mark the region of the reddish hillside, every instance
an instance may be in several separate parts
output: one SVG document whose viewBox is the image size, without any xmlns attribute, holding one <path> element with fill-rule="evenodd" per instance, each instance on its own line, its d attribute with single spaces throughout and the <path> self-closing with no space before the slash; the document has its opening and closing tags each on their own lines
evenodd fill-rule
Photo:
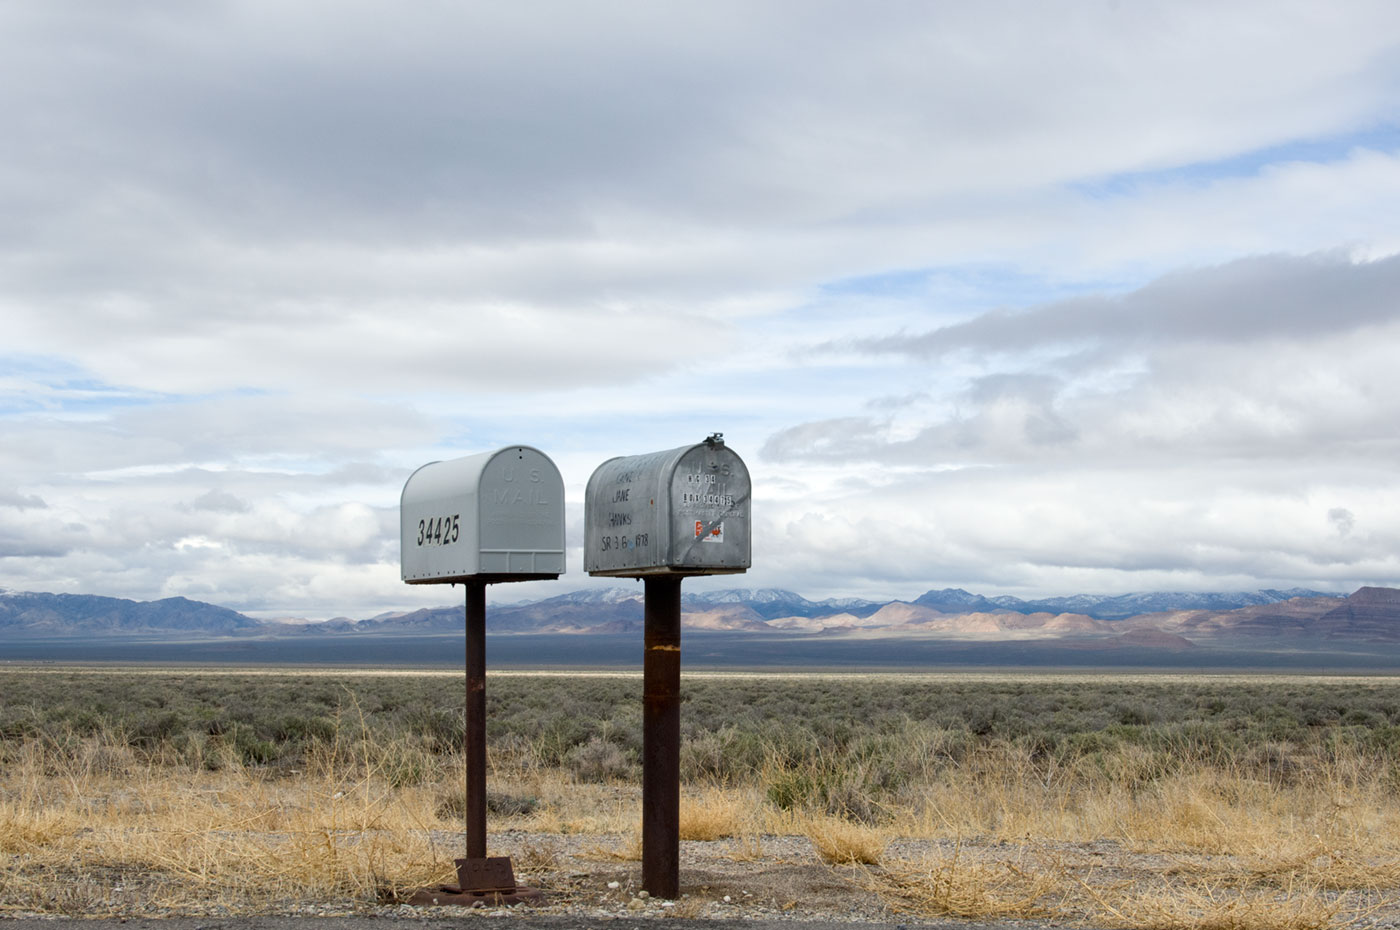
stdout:
<svg viewBox="0 0 1400 930">
<path fill-rule="evenodd" d="M 1127 629 L 1153 629 L 1176 633 L 1186 636 L 1225 636 L 1238 635 L 1268 637 L 1309 635 L 1309 624 L 1336 608 L 1338 604 L 1337 598 L 1295 598 L 1286 601 L 1225 611 L 1203 610 L 1173 611 L 1136 616 L 1119 622 Z"/>
<path fill-rule="evenodd" d="M 1400 642 L 1400 590 L 1388 588 L 1363 587 L 1344 600 L 1342 604 L 1314 621 L 1310 626 L 1313 633 L 1327 637 L 1378 642 Z"/>
</svg>

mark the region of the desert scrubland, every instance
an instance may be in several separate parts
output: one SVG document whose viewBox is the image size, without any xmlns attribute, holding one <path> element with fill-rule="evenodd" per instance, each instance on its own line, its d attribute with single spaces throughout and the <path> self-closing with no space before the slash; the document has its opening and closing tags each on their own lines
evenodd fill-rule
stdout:
<svg viewBox="0 0 1400 930">
<path fill-rule="evenodd" d="M 689 916 L 840 913 L 1047 919 L 1150 928 L 1296 928 L 1392 925 L 1400 909 L 1400 679 L 1267 676 L 690 674 L 684 678 L 681 901 L 667 904 L 638 897 L 641 678 L 624 673 L 500 673 L 487 677 L 491 853 L 512 855 L 519 878 L 547 892 L 552 910 Z M 0 667 L 0 914 L 106 915 L 369 912 L 391 907 L 413 888 L 449 880 L 462 831 L 461 674 L 433 672 Z"/>
</svg>

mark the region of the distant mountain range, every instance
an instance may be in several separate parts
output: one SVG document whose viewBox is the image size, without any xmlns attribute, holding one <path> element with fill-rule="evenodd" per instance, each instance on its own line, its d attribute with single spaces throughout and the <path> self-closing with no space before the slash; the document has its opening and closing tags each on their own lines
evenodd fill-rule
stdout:
<svg viewBox="0 0 1400 930">
<path fill-rule="evenodd" d="M 121 636 L 170 633 L 223 636 L 261 632 L 265 626 L 256 620 L 229 609 L 180 597 L 144 602 L 90 595 L 0 592 L 0 636 L 51 637 L 55 638 Z"/>
<path fill-rule="evenodd" d="M 1079 595 L 1028 601 L 1012 597 L 986 597 L 958 589 L 932 590 L 909 602 L 854 599 L 811 600 L 783 589 L 739 589 L 683 595 L 683 624 L 687 630 L 798 636 L 881 638 L 914 637 L 988 641 L 1067 640 L 1179 650 L 1223 640 L 1299 639 L 1400 643 L 1400 589 L 1363 588 L 1347 597 L 1300 589 L 1205 594 L 1151 593 L 1110 596 Z M 263 622 L 222 607 L 178 597 L 149 602 L 85 595 L 0 592 L 0 637 L 18 640 L 131 637 L 206 638 L 385 636 L 450 633 L 462 628 L 462 606 L 389 613 L 361 620 L 342 618 L 321 622 Z M 643 595 L 641 585 L 569 593 L 523 604 L 488 606 L 488 631 L 497 634 L 593 634 L 641 632 L 643 625 Z"/>
<path fill-rule="evenodd" d="M 970 594 L 960 588 L 926 592 L 912 603 L 946 612 L 968 612 L 1007 609 L 1022 613 L 1075 613 L 1106 620 L 1122 619 L 1143 614 L 1182 610 L 1206 610 L 1225 611 L 1301 598 L 1334 597 L 1323 592 L 1295 588 L 1286 590 L 1265 589 L 1252 593 L 1137 593 L 1121 595 L 1076 595 L 1028 601 L 1009 596 L 987 597 Z"/>
</svg>

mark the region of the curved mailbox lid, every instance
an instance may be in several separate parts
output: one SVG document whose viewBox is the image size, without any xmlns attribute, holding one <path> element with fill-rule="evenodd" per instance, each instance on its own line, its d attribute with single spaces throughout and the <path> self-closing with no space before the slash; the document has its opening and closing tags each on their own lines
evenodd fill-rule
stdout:
<svg viewBox="0 0 1400 930">
<path fill-rule="evenodd" d="M 564 572 L 564 502 L 562 477 L 551 459 L 535 448 L 519 444 L 491 452 L 425 465 L 410 475 L 401 495 L 401 578 L 408 583 L 446 583 L 487 576 L 501 581 L 556 577 Z"/>
<path fill-rule="evenodd" d="M 585 505 L 585 570 L 594 575 L 629 577 L 662 574 L 701 575 L 745 572 L 751 563 L 751 482 L 745 463 L 716 436 L 705 442 L 655 453 L 610 459 L 598 467 L 588 481 Z"/>
</svg>

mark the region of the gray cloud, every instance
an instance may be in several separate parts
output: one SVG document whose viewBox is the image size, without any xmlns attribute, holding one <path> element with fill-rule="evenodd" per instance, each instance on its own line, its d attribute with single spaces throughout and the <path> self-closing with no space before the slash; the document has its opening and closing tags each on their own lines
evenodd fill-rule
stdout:
<svg viewBox="0 0 1400 930">
<path fill-rule="evenodd" d="M 1170 274 L 1126 295 L 1079 298 L 1018 312 L 1000 310 L 922 334 L 874 338 L 854 343 L 858 350 L 898 353 L 935 358 L 955 351 L 1022 352 L 1045 346 L 1075 346 L 1098 343 L 1147 349 L 1174 342 L 1250 344 L 1280 338 L 1297 339 L 1400 320 L 1400 256 L 1355 264 L 1340 253 L 1299 257 L 1280 255 L 1247 258 L 1212 268 Z"/>
<path fill-rule="evenodd" d="M 252 509 L 249 503 L 233 495 L 218 489 L 213 489 L 193 500 L 190 506 L 195 510 L 222 513 L 247 513 Z"/>
<path fill-rule="evenodd" d="M 762 457 L 780 462 L 793 458 L 830 459 L 850 461 L 870 458 L 875 452 L 888 453 L 884 424 L 880 421 L 862 417 L 847 417 L 805 423 L 785 429 L 769 437 L 760 451 Z"/>
<path fill-rule="evenodd" d="M 42 498 L 34 495 L 28 495 L 0 490 L 0 507 L 9 507 L 20 510 L 33 509 L 47 509 L 48 505 Z"/>
<path fill-rule="evenodd" d="M 1378 463 L 1400 452 L 1400 442 L 1390 425 L 1400 413 L 1400 379 L 1389 350 L 1400 336 L 1400 257 L 1356 264 L 1336 256 L 1270 257 L 1166 276 L 1126 295 L 1058 302 L 1011 314 L 996 311 L 919 337 L 887 336 L 866 341 L 863 348 L 923 359 L 960 351 L 971 353 L 959 376 L 937 375 L 944 403 L 893 411 L 883 416 L 811 421 L 774 432 L 762 451 L 776 461 L 879 462 L 934 465 L 1105 462 L 1134 466 L 1169 458 L 1201 462 L 1241 457 L 1266 462 L 1283 456 L 1321 463 L 1339 458 Z"/>
<path fill-rule="evenodd" d="M 805 459 L 823 461 L 879 461 L 902 464 L 935 464 L 973 460 L 1040 457 L 1058 447 L 1071 447 L 1079 438 L 1079 429 L 1058 408 L 1057 399 L 1065 384 L 1057 377 L 1040 374 L 997 374 L 973 379 L 954 403 L 955 412 L 948 419 L 921 428 L 906 438 L 895 437 L 892 420 L 858 417 L 809 422 L 779 431 L 767 439 L 760 452 L 764 457 L 780 462 Z"/>
<path fill-rule="evenodd" d="M 1271 81 L 1239 81 L 1240 54 L 1204 55 L 1189 72 L 1168 66 L 1183 40 L 1199 47 L 1248 8 L 1214 19 L 1182 13 L 1169 40 L 1155 11 L 1087 12 L 1083 30 L 1065 30 L 1062 12 L 1010 4 L 974 11 L 908 7 L 876 17 L 854 5 L 781 5 L 762 13 L 742 4 L 644 10 L 626 4 L 581 10 L 557 3 L 527 17 L 497 8 L 440 8 L 414 15 L 372 2 L 313 15 L 246 5 L 150 9 L 138 17 L 99 7 L 82 14 L 41 12 L 9 15 L 4 88 L 12 167 L 0 190 L 25 210 L 9 212 L 37 286 L 112 294 L 135 285 L 179 298 L 203 258 L 223 262 L 310 243 L 367 243 L 431 249 L 462 241 L 481 248 L 464 262 L 487 265 L 491 251 L 565 242 L 611 243 L 619 228 L 650 238 L 667 228 L 693 242 L 697 226 L 786 228 L 829 218 L 856 222 L 871 212 L 968 197 L 970 192 L 1056 185 L 1111 172 L 1204 161 L 1319 130 L 1344 131 L 1364 118 L 1355 102 L 1395 13 L 1380 3 L 1354 10 L 1352 27 L 1306 14 L 1314 31 L 1255 49 L 1251 67 Z M 1140 100 L 1153 98 L 1156 132 L 1143 139 Z M 1133 54 L 1100 55 L 1104 36 Z M 223 285 L 245 288 L 274 268 Z M 1055 94 L 1030 92 L 1053 78 Z M 45 216 L 37 238 L 27 216 Z"/>
<path fill-rule="evenodd" d="M 1392 480 L 1383 468 L 1337 474 L 1311 464 L 1281 465 L 1263 474 L 1250 464 L 1166 462 L 1134 470 L 1083 463 L 1074 467 L 967 468 L 942 471 L 877 470 L 879 492 L 854 488 L 824 496 L 818 506 L 798 495 L 767 503 L 762 530 L 771 541 L 769 570 L 817 581 L 821 573 L 801 563 L 837 564 L 842 578 L 866 580 L 866 591 L 901 589 L 914 596 L 926 588 L 931 575 L 968 588 L 1043 590 L 1048 578 L 1064 590 L 1113 591 L 1168 589 L 1222 590 L 1242 586 L 1304 584 L 1326 590 L 1352 590 L 1361 584 L 1391 584 L 1399 571 L 1400 516 L 1385 490 Z M 1342 486 L 1371 501 L 1366 531 L 1343 538 L 1312 499 Z"/>
<path fill-rule="evenodd" d="M 886 396 L 872 398 L 866 402 L 868 409 L 881 411 L 894 411 L 910 407 L 918 403 L 931 400 L 931 396 L 926 392 L 916 392 L 898 396 Z"/>
<path fill-rule="evenodd" d="M 0 558 L 17 560 L 57 558 L 91 543 L 91 534 L 87 526 L 69 519 L 70 514 L 63 513 L 37 512 L 32 508 L 17 509 L 0 509 Z"/>
<path fill-rule="evenodd" d="M 793 307 L 830 280 L 939 261 L 984 261 L 990 252 L 1057 268 L 1064 253 L 1064 188 L 1087 178 L 1187 164 L 1374 123 L 1376 67 L 1396 12 L 1384 3 L 1360 3 L 1347 18 L 1292 11 L 1310 30 L 1249 48 L 1250 80 L 1242 80 L 1242 50 L 1205 54 L 1187 72 L 1171 65 L 1181 46 L 1214 50 L 1216 34 L 1262 15 L 1248 8 L 1206 17 L 1158 12 L 1094 9 L 1072 30 L 1057 9 L 905 7 L 875 17 L 854 5 L 664 7 L 547 5 L 548 15 L 469 7 L 404 11 L 369 2 L 348 8 L 145 5 L 138 16 L 109 8 L 7 10 L 0 53 L 0 103 L 9 117 L 0 201 L 0 306 L 16 345 L 77 360 L 105 381 L 168 392 L 207 393 L 251 385 L 293 391 L 550 391 L 600 385 L 631 387 L 702 362 L 691 352 L 619 352 L 620 345 L 740 344 L 744 316 Z M 1116 212 L 1071 217 L 1091 240 L 1076 260 L 1161 234 L 1156 209 L 1141 222 Z M 1367 185 L 1373 220 L 1358 226 L 1349 206 L 1307 223 L 1328 246 L 1388 228 L 1387 199 Z M 1193 249 L 1211 227 L 1213 202 L 1175 220 Z M 1247 218 L 1278 193 L 1267 185 L 1231 212 Z M 1152 141 L 1141 131 L 1143 98 L 1154 99 Z M 878 351 L 944 351 L 918 339 Z M 1239 255 L 1240 243 L 1225 236 L 1214 249 Z M 973 346 L 1006 337 L 970 332 Z M 1155 247 L 1154 268 L 1178 246 Z"/>
<path fill-rule="evenodd" d="M 316 472 L 316 482 L 333 484 L 383 480 L 383 465 L 372 460 L 386 451 L 412 445 L 437 434 L 431 419 L 405 405 L 363 399 L 350 402 L 331 397 L 268 395 L 243 395 L 159 403 L 108 410 L 103 416 L 75 422 L 61 417 L 28 417 L 10 422 L 7 443 L 0 447 L 0 466 L 24 484 L 63 483 L 111 473 L 104 480 L 124 480 L 145 473 L 166 481 L 170 472 L 182 472 L 208 464 L 239 470 L 280 462 L 286 464 L 270 469 L 288 474 Z"/>
<path fill-rule="evenodd" d="M 65 555 L 71 550 L 61 545 L 49 544 L 24 536 L 13 536 L 0 532 L 0 559 L 41 558 L 53 558 Z"/>
</svg>

